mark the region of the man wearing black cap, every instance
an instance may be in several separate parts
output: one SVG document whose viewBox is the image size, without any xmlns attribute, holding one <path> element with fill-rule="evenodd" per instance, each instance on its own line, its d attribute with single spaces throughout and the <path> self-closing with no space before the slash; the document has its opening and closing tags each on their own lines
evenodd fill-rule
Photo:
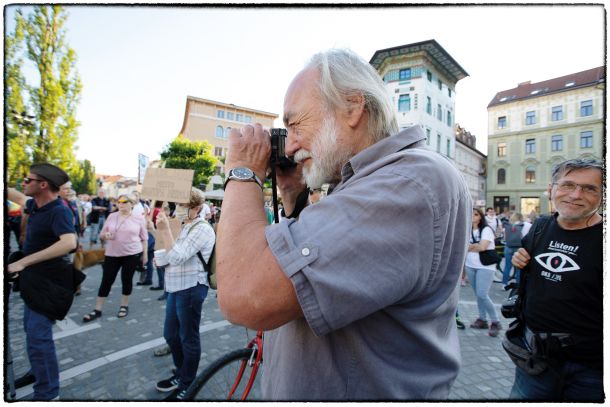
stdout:
<svg viewBox="0 0 610 407">
<path fill-rule="evenodd" d="M 26 208 L 29 213 L 22 259 L 8 265 L 8 273 L 20 276 L 21 295 L 24 300 L 24 327 L 26 334 L 27 352 L 31 367 L 30 372 L 16 381 L 16 385 L 24 385 L 34 382 L 34 400 L 51 400 L 59 398 L 59 369 L 52 334 L 52 326 L 55 320 L 63 319 L 71 306 L 74 286 L 72 268 L 66 255 L 76 248 L 77 240 L 70 210 L 58 198 L 59 187 L 69 180 L 68 175 L 58 167 L 47 163 L 31 165 L 29 174 L 23 181 L 23 193 L 8 187 L 8 198 Z"/>
</svg>

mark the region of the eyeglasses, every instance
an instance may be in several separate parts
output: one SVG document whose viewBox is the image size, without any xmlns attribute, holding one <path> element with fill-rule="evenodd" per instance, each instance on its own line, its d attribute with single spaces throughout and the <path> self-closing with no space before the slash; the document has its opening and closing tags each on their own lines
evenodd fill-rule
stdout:
<svg viewBox="0 0 610 407">
<path fill-rule="evenodd" d="M 568 181 L 558 183 L 553 183 L 553 185 L 557 185 L 558 189 L 563 192 L 571 192 L 575 191 L 579 187 L 585 193 L 594 196 L 600 195 L 600 189 L 595 186 L 587 184 L 579 184 Z"/>
<path fill-rule="evenodd" d="M 42 182 L 46 181 L 42 179 L 38 179 L 26 177 L 23 180 L 24 183 L 27 184 L 31 183 L 33 181 Z"/>
</svg>

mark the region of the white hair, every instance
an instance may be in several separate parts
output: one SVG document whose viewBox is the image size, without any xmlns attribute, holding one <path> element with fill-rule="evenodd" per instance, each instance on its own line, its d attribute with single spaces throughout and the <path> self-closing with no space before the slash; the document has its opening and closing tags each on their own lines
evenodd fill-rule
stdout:
<svg viewBox="0 0 610 407">
<path fill-rule="evenodd" d="M 371 65 L 351 50 L 343 49 L 332 49 L 314 55 L 308 63 L 306 68 L 317 68 L 320 73 L 319 86 L 325 108 L 334 112 L 350 109 L 346 98 L 355 94 L 360 94 L 364 99 L 365 107 L 369 113 L 368 128 L 370 137 L 374 143 L 399 131 L 395 112 L 388 94 L 378 73 Z"/>
</svg>

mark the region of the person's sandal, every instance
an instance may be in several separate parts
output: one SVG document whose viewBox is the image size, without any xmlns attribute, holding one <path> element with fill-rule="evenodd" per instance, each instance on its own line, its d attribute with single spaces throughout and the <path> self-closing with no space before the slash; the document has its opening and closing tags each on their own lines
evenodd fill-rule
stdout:
<svg viewBox="0 0 610 407">
<path fill-rule="evenodd" d="M 117 317 L 119 318 L 123 318 L 127 316 L 128 314 L 128 306 L 120 306 L 119 313 L 118 311 Z"/>
<path fill-rule="evenodd" d="M 101 317 L 102 313 L 103 312 L 96 310 L 94 310 L 88 314 L 85 315 L 82 320 L 86 323 L 94 320 Z"/>
</svg>

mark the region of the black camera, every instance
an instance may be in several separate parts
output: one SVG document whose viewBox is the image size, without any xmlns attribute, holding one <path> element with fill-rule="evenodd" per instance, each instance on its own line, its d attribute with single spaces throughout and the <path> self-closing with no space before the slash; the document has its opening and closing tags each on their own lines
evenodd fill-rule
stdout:
<svg viewBox="0 0 610 407">
<path fill-rule="evenodd" d="M 506 301 L 502 303 L 501 312 L 504 317 L 509 319 L 518 317 L 517 304 L 519 300 L 518 284 L 514 283 L 510 283 L 505 289 L 509 292 L 509 297 Z"/>
<path fill-rule="evenodd" d="M 285 147 L 287 135 L 287 130 L 282 128 L 271 128 L 271 149 L 270 164 L 283 169 L 294 167 L 296 164 L 291 158 L 287 157 L 285 151 Z"/>
</svg>

